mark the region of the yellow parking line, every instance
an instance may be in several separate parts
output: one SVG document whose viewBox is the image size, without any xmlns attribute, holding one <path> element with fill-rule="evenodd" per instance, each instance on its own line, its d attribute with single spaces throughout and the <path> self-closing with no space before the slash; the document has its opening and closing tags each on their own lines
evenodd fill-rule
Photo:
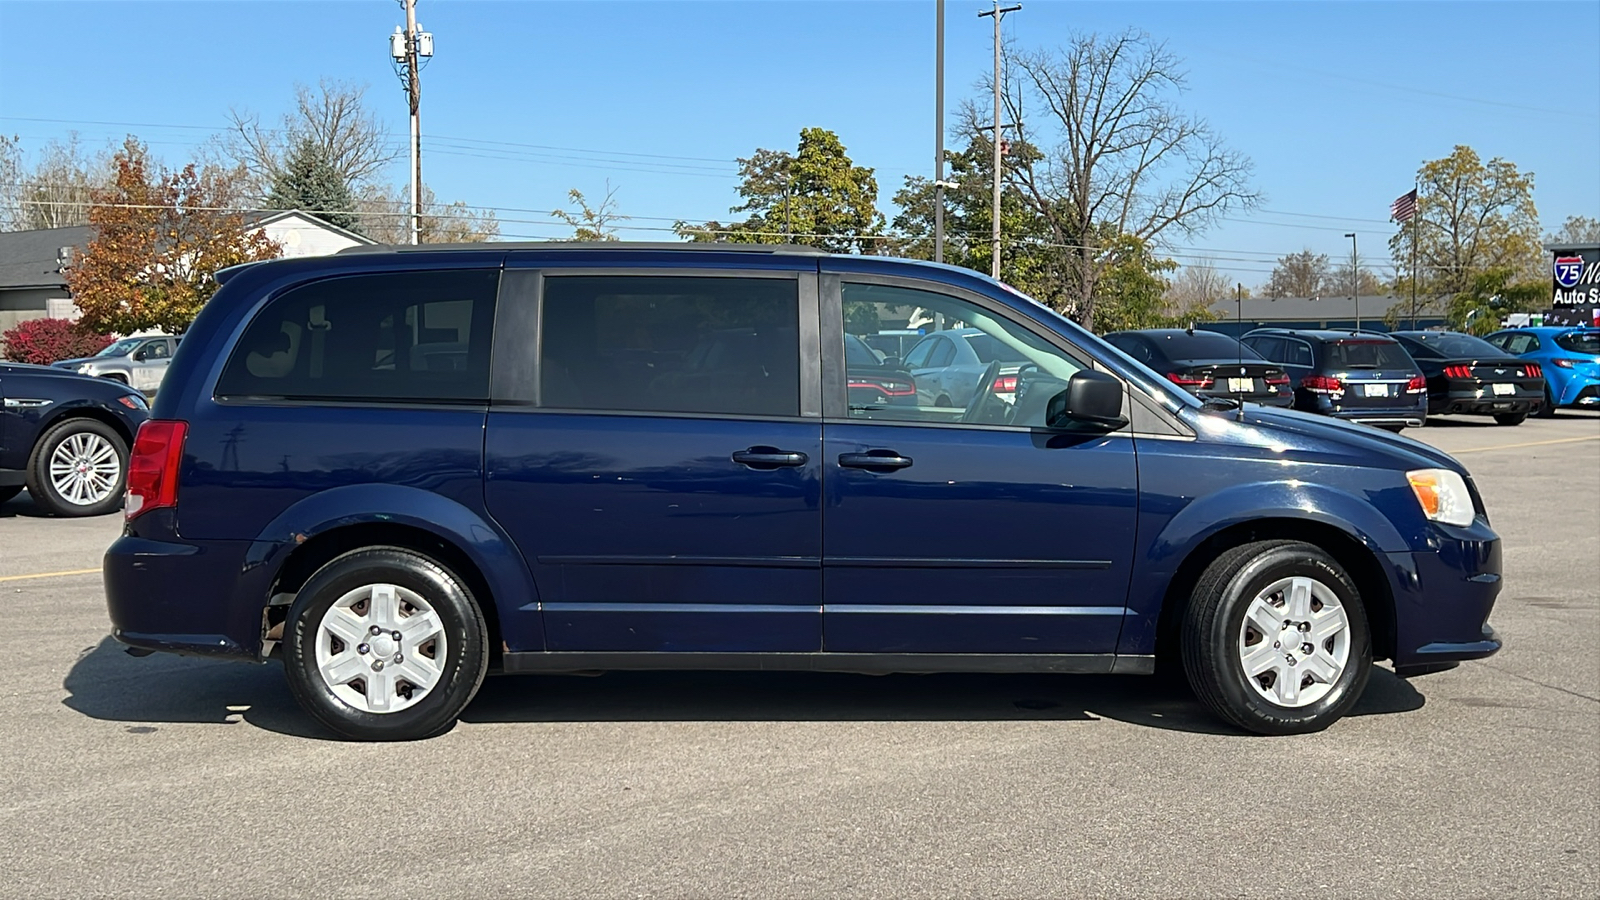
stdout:
<svg viewBox="0 0 1600 900">
<path fill-rule="evenodd" d="M 6 582 L 22 580 L 81 575 L 101 573 L 102 569 L 97 568 L 72 570 L 54 572 L 7 576 L 0 576 L 0 582 Z"/>
<path fill-rule="evenodd" d="M 1453 451 L 1447 451 L 1454 455 L 1465 453 L 1481 452 L 1576 442 L 1600 440 L 1600 435 L 1517 443 L 1485 447 L 1471 448 Z"/>
</svg>

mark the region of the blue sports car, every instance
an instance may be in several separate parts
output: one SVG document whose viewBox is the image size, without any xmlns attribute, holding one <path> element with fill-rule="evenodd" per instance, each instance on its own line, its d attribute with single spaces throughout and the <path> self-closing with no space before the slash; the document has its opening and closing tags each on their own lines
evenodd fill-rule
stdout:
<svg viewBox="0 0 1600 900">
<path fill-rule="evenodd" d="M 1557 407 L 1600 408 L 1600 329 L 1568 326 L 1538 326 L 1504 330 L 1490 335 L 1484 339 L 1511 354 L 1537 362 L 1541 365 L 1546 382 L 1546 402 L 1537 415 L 1550 416 Z"/>
</svg>

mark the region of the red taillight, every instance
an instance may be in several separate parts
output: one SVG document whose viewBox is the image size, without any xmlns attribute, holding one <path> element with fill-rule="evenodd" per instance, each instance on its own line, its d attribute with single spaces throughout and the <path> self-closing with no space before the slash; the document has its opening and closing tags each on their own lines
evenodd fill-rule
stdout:
<svg viewBox="0 0 1600 900">
<path fill-rule="evenodd" d="M 1446 378 L 1457 379 L 1464 379 L 1472 377 L 1471 367 L 1466 365 L 1451 365 L 1443 367 L 1443 373 Z"/>
<path fill-rule="evenodd" d="M 1542 368 L 1538 363 L 1527 363 L 1524 368 L 1524 376 L 1528 378 L 1543 378 Z"/>
<path fill-rule="evenodd" d="M 1581 362 L 1577 360 L 1556 358 L 1550 360 L 1554 365 L 1561 368 L 1570 369 L 1574 367 L 1575 363 Z"/>
<path fill-rule="evenodd" d="M 125 516 L 128 521 L 151 510 L 176 505 L 179 472 L 187 430 L 187 422 L 168 420 L 148 420 L 139 428 L 129 461 Z"/>
<path fill-rule="evenodd" d="M 1017 385 L 1017 379 L 1015 375 L 1004 375 L 996 378 L 993 388 L 993 393 L 1015 393 Z"/>
<path fill-rule="evenodd" d="M 915 386 L 905 382 L 880 382 L 856 378 L 848 378 L 847 383 L 848 388 L 872 389 L 890 397 L 915 396 Z"/>
<path fill-rule="evenodd" d="M 1339 378 L 1323 375 L 1311 375 L 1302 379 L 1300 383 L 1301 387 L 1314 392 L 1326 392 L 1331 393 L 1343 391 L 1343 385 Z"/>
<path fill-rule="evenodd" d="M 1175 384 L 1186 387 L 1195 387 L 1204 388 L 1212 386 L 1214 382 L 1210 375 L 1168 372 L 1165 376 Z"/>
<path fill-rule="evenodd" d="M 1425 379 L 1419 375 L 1417 376 L 1412 376 L 1408 381 L 1405 389 L 1407 393 L 1423 393 L 1426 389 L 1426 384 Z"/>
<path fill-rule="evenodd" d="M 1279 373 L 1269 373 L 1265 380 L 1267 385 L 1274 386 L 1280 386 L 1290 384 L 1290 378 L 1287 373 L 1277 372 Z"/>
</svg>

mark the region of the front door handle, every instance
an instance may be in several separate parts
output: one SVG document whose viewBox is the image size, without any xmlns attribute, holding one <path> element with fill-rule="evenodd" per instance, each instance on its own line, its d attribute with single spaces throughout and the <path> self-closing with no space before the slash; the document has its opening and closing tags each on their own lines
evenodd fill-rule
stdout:
<svg viewBox="0 0 1600 900">
<path fill-rule="evenodd" d="M 911 458 L 903 456 L 892 450 L 877 449 L 861 453 L 845 453 L 840 455 L 838 461 L 841 467 L 869 469 L 895 470 L 910 467 L 914 463 Z"/>
<path fill-rule="evenodd" d="M 784 467 L 796 467 L 805 465 L 808 459 L 806 454 L 796 451 L 787 451 L 765 446 L 757 446 L 735 452 L 730 455 L 733 462 L 755 469 L 772 469 Z"/>
</svg>

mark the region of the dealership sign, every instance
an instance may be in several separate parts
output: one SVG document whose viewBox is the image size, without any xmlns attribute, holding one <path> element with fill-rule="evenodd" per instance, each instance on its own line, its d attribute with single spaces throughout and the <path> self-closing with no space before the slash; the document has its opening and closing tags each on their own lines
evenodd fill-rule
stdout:
<svg viewBox="0 0 1600 900">
<path fill-rule="evenodd" d="M 1553 254 L 1552 270 L 1553 286 L 1553 306 L 1577 306 L 1600 305 L 1600 248 L 1582 248 L 1584 249 L 1558 251 Z"/>
</svg>

